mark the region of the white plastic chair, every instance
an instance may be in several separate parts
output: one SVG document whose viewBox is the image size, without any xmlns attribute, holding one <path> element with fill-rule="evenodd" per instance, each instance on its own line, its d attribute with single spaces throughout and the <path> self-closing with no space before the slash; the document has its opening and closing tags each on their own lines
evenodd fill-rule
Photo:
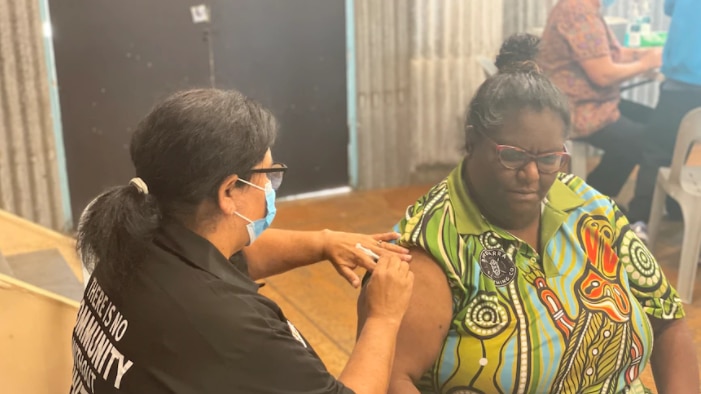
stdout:
<svg viewBox="0 0 701 394">
<path fill-rule="evenodd" d="M 568 140 L 565 144 L 570 155 L 570 173 L 574 174 L 583 179 L 587 180 L 587 157 L 589 152 L 588 143 L 574 140 Z"/>
<path fill-rule="evenodd" d="M 492 60 L 485 56 L 477 56 L 477 60 L 480 65 L 485 73 L 486 77 L 490 77 L 495 75 L 498 73 L 498 69 Z"/>
<path fill-rule="evenodd" d="M 698 258 L 701 247 L 701 167 L 693 167 L 685 166 L 687 155 L 694 143 L 701 142 L 701 108 L 696 108 L 688 113 L 684 118 L 681 124 L 675 146 L 671 167 L 660 168 L 656 182 L 648 228 L 649 243 L 652 247 L 657 237 L 667 194 L 678 202 L 682 211 L 684 222 L 684 232 L 677 285 L 677 291 L 684 302 L 691 303 L 696 275 Z"/>
<path fill-rule="evenodd" d="M 542 37 L 544 30 L 545 27 L 543 26 L 536 26 L 538 27 L 533 27 L 527 30 L 527 33 L 538 37 Z"/>
<path fill-rule="evenodd" d="M 572 140 L 568 140 L 566 143 L 566 147 L 570 156 L 570 173 L 571 173 L 585 180 L 587 176 L 587 160 L 589 156 L 590 145 L 582 141 Z"/>
</svg>

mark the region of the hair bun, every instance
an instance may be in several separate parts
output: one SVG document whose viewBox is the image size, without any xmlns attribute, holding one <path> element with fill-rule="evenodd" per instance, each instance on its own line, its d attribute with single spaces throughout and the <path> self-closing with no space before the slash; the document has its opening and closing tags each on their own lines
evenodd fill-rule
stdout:
<svg viewBox="0 0 701 394">
<path fill-rule="evenodd" d="M 495 63 L 500 73 L 516 73 L 541 74 L 541 70 L 535 61 L 538 53 L 538 46 L 540 42 L 540 38 L 534 35 L 525 33 L 519 33 L 511 36 L 505 40 L 501 47 Z"/>
<path fill-rule="evenodd" d="M 542 70 L 535 61 L 524 61 L 522 62 L 516 62 L 505 65 L 499 68 L 499 73 L 502 74 L 513 73 L 536 74 L 542 74 Z"/>
</svg>

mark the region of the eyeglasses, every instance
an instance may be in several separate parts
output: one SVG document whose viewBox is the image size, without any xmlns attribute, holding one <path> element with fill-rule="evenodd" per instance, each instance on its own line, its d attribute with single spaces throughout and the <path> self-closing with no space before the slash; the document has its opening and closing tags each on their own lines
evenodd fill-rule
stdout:
<svg viewBox="0 0 701 394">
<path fill-rule="evenodd" d="M 484 137 L 491 142 L 496 145 L 496 149 L 497 155 L 502 166 L 508 169 L 515 170 L 521 169 L 531 162 L 535 160 L 538 171 L 543 174 L 552 174 L 561 170 L 564 165 L 568 162 L 570 155 L 563 146 L 564 151 L 558 152 L 545 153 L 536 155 L 517 147 L 499 144 L 488 136 L 482 131 L 475 129 Z"/>
<path fill-rule="evenodd" d="M 254 173 L 264 173 L 269 179 L 274 190 L 277 190 L 280 186 L 283 180 L 284 173 L 286 172 L 288 168 L 285 164 L 281 163 L 273 163 L 271 167 L 267 168 L 263 168 L 253 169 L 249 172 Z"/>
</svg>

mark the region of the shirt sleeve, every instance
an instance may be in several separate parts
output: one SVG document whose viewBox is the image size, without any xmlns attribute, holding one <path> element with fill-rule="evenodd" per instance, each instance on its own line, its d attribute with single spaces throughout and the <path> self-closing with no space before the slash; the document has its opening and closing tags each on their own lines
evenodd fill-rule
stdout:
<svg viewBox="0 0 701 394">
<path fill-rule="evenodd" d="M 568 44 L 572 53 L 574 60 L 579 62 L 587 60 L 611 55 L 608 28 L 605 24 L 600 15 L 583 10 L 573 9 L 557 24 L 557 30 Z"/>
<path fill-rule="evenodd" d="M 630 288 L 632 293 L 649 316 L 665 320 L 679 319 L 685 316 L 682 302 L 676 291 L 671 285 L 654 257 L 645 245 L 630 228 L 629 222 L 623 213 L 614 204 L 615 225 L 616 231 L 615 248 L 620 261 L 626 273 Z"/>
<path fill-rule="evenodd" d="M 458 245 L 459 236 L 453 217 L 450 213 L 452 209 L 445 206 L 449 203 L 448 193 L 449 195 L 448 184 L 446 180 L 433 187 L 428 193 L 417 200 L 415 204 L 407 208 L 405 216 L 394 229 L 401 235 L 399 244 L 408 248 L 415 247 L 421 248 L 432 257 L 445 274 L 454 299 L 461 299 L 467 294 L 472 272 L 471 264 L 460 264 L 462 260 L 459 255 L 463 250 Z M 452 306 L 457 307 L 456 302 Z"/>
</svg>

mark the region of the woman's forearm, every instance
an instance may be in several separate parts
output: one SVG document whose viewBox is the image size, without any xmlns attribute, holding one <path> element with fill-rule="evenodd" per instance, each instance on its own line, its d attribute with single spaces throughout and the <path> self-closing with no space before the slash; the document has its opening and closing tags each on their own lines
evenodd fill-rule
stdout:
<svg viewBox="0 0 701 394">
<path fill-rule="evenodd" d="M 640 56 L 640 49 L 628 48 L 623 47 L 625 48 L 621 48 L 621 56 L 619 61 L 622 63 L 628 63 L 633 62 L 638 60 Z"/>
<path fill-rule="evenodd" d="M 273 275 L 280 274 L 286 271 L 323 260 L 324 231 L 298 231 L 274 229 L 268 229 L 250 246 L 244 249 L 247 261 L 249 274 L 253 280 L 263 279 Z"/>
<path fill-rule="evenodd" d="M 387 393 L 394 357 L 397 335 L 401 322 L 384 319 L 367 318 L 353 352 L 339 379 L 343 383 L 357 394 L 382 394 Z"/>
<path fill-rule="evenodd" d="M 593 82 L 600 86 L 610 86 L 619 85 L 624 82 L 637 76 L 649 71 L 649 67 L 639 61 L 627 63 L 614 63 L 608 68 L 602 68 L 599 74 L 593 80 Z"/>
<path fill-rule="evenodd" d="M 699 394 L 699 379 L 698 362 L 691 334 L 684 318 L 668 322 L 657 322 L 652 326 L 656 327 L 655 340 L 652 355 L 652 369 L 659 394 Z"/>
</svg>

